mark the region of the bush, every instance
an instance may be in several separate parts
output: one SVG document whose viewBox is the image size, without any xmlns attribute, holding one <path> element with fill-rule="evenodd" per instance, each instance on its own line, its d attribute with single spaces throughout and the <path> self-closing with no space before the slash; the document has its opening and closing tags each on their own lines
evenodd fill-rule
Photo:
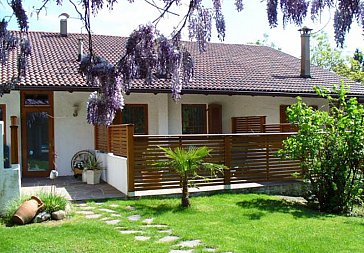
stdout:
<svg viewBox="0 0 364 253">
<path fill-rule="evenodd" d="M 359 202 L 363 192 L 364 152 L 364 110 L 363 105 L 359 104 L 356 98 L 348 98 L 347 93 L 348 89 L 342 85 L 335 88 L 331 91 L 316 87 L 315 90 L 319 95 L 327 100 L 329 107 L 328 111 L 315 110 L 302 102 L 301 98 L 298 98 L 298 102 L 287 109 L 288 117 L 291 123 L 298 125 L 299 129 L 297 135 L 291 137 L 283 142 L 283 149 L 279 152 L 281 156 L 291 159 L 299 159 L 304 179 L 310 183 L 311 195 L 313 197 L 306 200 L 318 203 L 318 208 L 322 211 L 334 213 L 343 213 L 352 211 L 353 205 Z M 337 93 L 331 97 L 332 93 Z"/>
</svg>

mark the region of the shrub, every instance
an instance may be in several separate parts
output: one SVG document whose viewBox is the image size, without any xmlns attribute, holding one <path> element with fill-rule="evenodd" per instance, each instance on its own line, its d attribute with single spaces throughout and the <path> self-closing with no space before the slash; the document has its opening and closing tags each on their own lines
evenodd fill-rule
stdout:
<svg viewBox="0 0 364 253">
<path fill-rule="evenodd" d="M 320 210 L 325 212 L 338 213 L 350 212 L 357 201 L 362 197 L 363 187 L 364 157 L 364 109 L 363 105 L 359 104 L 356 98 L 348 98 L 347 93 L 348 89 L 342 84 L 331 91 L 315 87 L 317 94 L 327 100 L 329 107 L 328 111 L 315 110 L 302 102 L 301 98 L 298 98 L 298 102 L 287 109 L 288 117 L 291 123 L 298 125 L 299 129 L 297 135 L 291 137 L 283 142 L 283 149 L 279 152 L 281 156 L 291 159 L 296 159 L 300 161 L 303 177 L 310 183 L 311 197 L 307 201 L 317 202 Z"/>
</svg>

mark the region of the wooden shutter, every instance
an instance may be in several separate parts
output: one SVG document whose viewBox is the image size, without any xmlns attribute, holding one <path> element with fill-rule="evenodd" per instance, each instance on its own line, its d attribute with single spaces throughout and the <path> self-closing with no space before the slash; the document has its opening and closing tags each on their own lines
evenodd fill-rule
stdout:
<svg viewBox="0 0 364 253">
<path fill-rule="evenodd" d="M 222 134 L 222 105 L 218 104 L 209 104 L 208 107 L 208 133 L 211 134 Z"/>
</svg>

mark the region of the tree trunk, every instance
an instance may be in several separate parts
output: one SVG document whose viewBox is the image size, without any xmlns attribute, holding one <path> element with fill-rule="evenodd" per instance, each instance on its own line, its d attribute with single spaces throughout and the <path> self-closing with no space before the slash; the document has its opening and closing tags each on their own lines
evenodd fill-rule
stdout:
<svg viewBox="0 0 364 253">
<path fill-rule="evenodd" d="M 182 178 L 182 201 L 181 203 L 182 207 L 189 207 L 190 205 L 189 198 L 188 185 L 188 181 L 187 174 L 186 172 Z"/>
</svg>

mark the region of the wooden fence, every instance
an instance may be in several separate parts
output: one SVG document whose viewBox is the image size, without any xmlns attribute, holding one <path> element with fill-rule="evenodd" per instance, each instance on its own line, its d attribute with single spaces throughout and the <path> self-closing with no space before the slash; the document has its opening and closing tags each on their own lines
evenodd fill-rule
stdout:
<svg viewBox="0 0 364 253">
<path fill-rule="evenodd" d="M 281 148 L 282 141 L 293 133 L 224 134 L 166 135 L 134 135 L 132 125 L 117 125 L 106 128 L 99 127 L 96 131 L 96 149 L 103 151 L 114 153 L 116 155 L 123 156 L 128 158 L 128 172 L 129 192 L 144 190 L 157 189 L 177 188 L 180 184 L 180 177 L 174 172 L 172 168 L 156 166 L 156 162 L 166 160 L 163 151 L 158 147 L 169 147 L 173 148 L 180 147 L 186 148 L 190 146 L 200 147 L 205 146 L 212 150 L 211 155 L 207 160 L 211 162 L 223 164 L 230 168 L 216 177 L 212 177 L 203 171 L 199 172 L 210 180 L 198 179 L 191 180 L 199 186 L 218 185 L 254 182 L 269 182 L 289 180 L 295 179 L 292 174 L 300 171 L 299 165 L 298 161 L 283 160 L 276 156 L 276 152 Z M 104 137 L 108 137 L 108 140 L 103 140 Z"/>
</svg>

